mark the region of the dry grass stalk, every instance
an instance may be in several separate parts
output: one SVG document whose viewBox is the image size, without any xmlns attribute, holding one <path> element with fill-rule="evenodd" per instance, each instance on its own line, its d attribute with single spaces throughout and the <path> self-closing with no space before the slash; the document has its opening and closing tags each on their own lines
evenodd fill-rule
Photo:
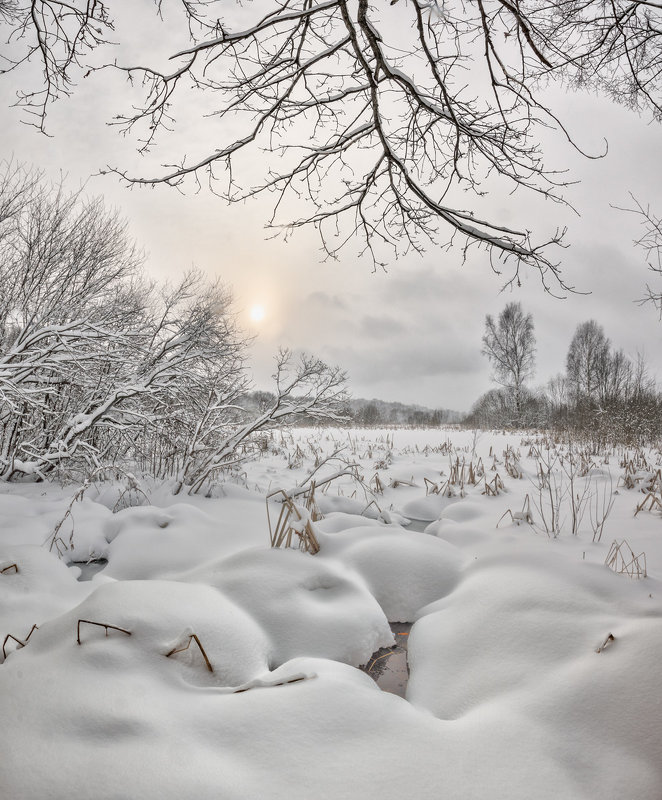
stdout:
<svg viewBox="0 0 662 800">
<path fill-rule="evenodd" d="M 626 472 L 624 475 L 619 478 L 617 485 L 623 485 L 626 489 L 631 489 L 635 488 L 635 483 L 634 479 L 632 475 Z"/>
<path fill-rule="evenodd" d="M 410 480 L 404 479 L 392 479 L 389 485 L 391 489 L 392 488 L 396 488 L 400 486 L 416 487 L 418 485 L 414 482 L 413 475 Z"/>
<path fill-rule="evenodd" d="M 597 648 L 595 652 L 599 654 L 608 646 L 615 641 L 615 637 L 610 632 L 601 645 Z"/>
<path fill-rule="evenodd" d="M 625 539 L 619 543 L 614 539 L 604 564 L 618 574 L 626 574 L 633 578 L 641 579 L 647 576 L 646 554 L 643 552 L 636 556 Z"/>
<path fill-rule="evenodd" d="M 440 489 L 439 494 L 445 497 L 455 497 L 456 493 L 449 479 L 445 483 L 440 485 Z"/>
<path fill-rule="evenodd" d="M 15 649 L 20 649 L 26 646 L 32 634 L 36 630 L 38 630 L 38 627 L 35 623 L 30 630 L 30 631 L 23 641 L 19 639 L 11 634 L 7 634 L 3 642 L 2 649 L 3 661 L 7 659 L 6 646 L 7 642 L 11 639 L 16 642 L 19 646 Z"/>
<path fill-rule="evenodd" d="M 315 677 L 314 675 L 299 675 L 290 679 L 286 679 L 267 684 L 263 683 L 257 683 L 254 685 L 249 685 L 238 688 L 233 691 L 233 694 L 242 693 L 253 689 L 266 688 L 271 688 L 279 686 L 283 686 L 311 679 Z"/>
<path fill-rule="evenodd" d="M 511 520 L 514 524 L 515 522 L 518 526 L 521 522 L 525 522 L 533 527 L 533 518 L 530 509 L 530 499 L 528 494 L 526 494 L 523 506 L 521 511 L 512 512 L 510 508 L 506 510 L 497 523 L 496 527 L 498 528 L 500 523 L 507 514 L 510 514 Z"/>
<path fill-rule="evenodd" d="M 305 454 L 298 443 L 293 454 L 288 453 L 288 469 L 296 469 L 300 468 L 303 464 L 305 458 Z"/>
<path fill-rule="evenodd" d="M 482 494 L 489 496 L 497 496 L 500 492 L 504 490 L 504 486 L 503 482 L 497 472 L 494 477 L 492 481 L 485 480 L 485 486 Z"/>
<path fill-rule="evenodd" d="M 127 630 L 120 627 L 109 624 L 92 621 L 83 619 L 79 619 L 77 625 L 77 642 L 80 646 L 82 643 L 80 637 L 80 629 L 81 623 L 89 624 L 95 626 L 103 627 L 105 630 L 105 635 L 108 636 L 108 629 L 116 630 L 130 636 L 131 632 Z"/>
<path fill-rule="evenodd" d="M 124 488 L 120 493 L 112 509 L 112 513 L 116 513 L 125 508 L 131 507 L 137 504 L 134 499 L 138 500 L 141 495 L 147 505 L 150 505 L 150 499 L 141 487 L 134 475 L 130 473 L 125 473 L 126 483 Z"/>
<path fill-rule="evenodd" d="M 378 513 L 378 515 L 382 515 L 382 510 L 374 498 L 373 500 L 369 501 L 367 505 L 363 508 L 361 512 L 361 516 L 365 515 L 367 510 L 374 506 Z"/>
<path fill-rule="evenodd" d="M 589 506 L 589 515 L 593 532 L 593 542 L 600 542 L 606 521 L 611 512 L 614 504 L 613 483 L 610 473 L 608 485 L 604 484 L 601 488 L 597 486 L 592 501 Z"/>
<path fill-rule="evenodd" d="M 590 457 L 584 453 L 580 453 L 580 461 L 578 475 L 581 477 L 586 477 L 590 473 L 592 469 L 596 468 L 596 465 Z"/>
<path fill-rule="evenodd" d="M 309 508 L 296 506 L 291 498 L 282 490 L 277 490 L 266 497 L 268 521 L 271 545 L 272 548 L 291 547 L 294 535 L 298 537 L 300 549 L 313 555 L 319 552 L 320 547 L 312 526 L 312 520 Z M 272 529 L 269 507 L 269 500 L 278 495 L 282 495 L 282 505 L 276 525 Z M 306 502 L 310 502 L 310 496 Z"/>
<path fill-rule="evenodd" d="M 461 465 L 458 457 L 456 457 L 455 462 L 451 461 L 450 466 L 450 472 L 448 480 L 450 484 L 455 485 L 460 484 L 464 482 L 464 461 Z"/>
<path fill-rule="evenodd" d="M 656 508 L 662 512 L 662 500 L 656 495 L 651 492 L 649 492 L 646 496 L 636 508 L 636 509 L 634 514 L 635 518 L 640 511 L 645 509 L 646 503 L 650 504 L 648 510 L 652 512 Z"/>
<path fill-rule="evenodd" d="M 478 481 L 476 474 L 476 471 L 472 462 L 471 461 L 468 467 L 467 483 L 471 485 L 475 485 Z"/>
<path fill-rule="evenodd" d="M 429 479 L 424 476 L 424 483 L 426 490 L 426 496 L 433 494 L 439 494 L 443 485 L 438 484 Z"/>
<path fill-rule="evenodd" d="M 369 485 L 370 489 L 375 493 L 379 494 L 383 494 L 384 490 L 384 485 L 377 471 L 371 480 L 370 479 Z"/>
<path fill-rule="evenodd" d="M 312 481 L 308 492 L 305 496 L 304 506 L 308 512 L 312 521 L 315 522 L 323 519 L 323 516 L 316 501 L 315 494 L 317 486 L 316 482 Z"/>
<path fill-rule="evenodd" d="M 640 453 L 633 458 L 621 460 L 621 467 L 624 468 L 624 473 L 619 479 L 618 484 L 630 489 L 636 488 L 638 484 L 643 483 L 642 491 L 649 493 L 657 491 L 662 488 L 662 470 L 659 469 L 655 470 L 653 466 L 649 465 L 644 455 Z"/>
<path fill-rule="evenodd" d="M 454 448 L 453 444 L 450 439 L 448 439 L 437 448 L 437 452 L 443 455 L 450 454 Z"/>
<path fill-rule="evenodd" d="M 6 565 L 2 568 L 0 568 L 0 574 L 7 573 L 11 570 L 13 569 L 15 573 L 18 573 L 19 571 L 18 567 L 16 563 L 11 563 L 7 565 Z"/>
<path fill-rule="evenodd" d="M 656 471 L 649 475 L 642 490 L 647 493 L 662 493 L 662 469 L 657 469 Z"/>
<path fill-rule="evenodd" d="M 523 475 L 520 465 L 520 455 L 511 448 L 509 446 L 504 453 L 504 459 L 506 472 L 514 479 L 521 479 Z"/>
<path fill-rule="evenodd" d="M 179 648 L 175 647 L 166 654 L 166 658 L 178 653 L 183 652 L 189 649 L 192 641 L 195 641 L 203 657 L 208 670 L 213 673 L 213 667 L 202 645 L 198 636 L 194 633 L 193 633 L 188 636 L 187 644 Z"/>
<path fill-rule="evenodd" d="M 121 475 L 127 480 L 127 490 L 139 492 L 149 501 L 147 497 L 132 474 L 116 466 L 99 466 L 93 470 L 73 496 L 63 516 L 55 526 L 49 537 L 43 544 L 49 543 L 49 553 L 55 548 L 60 559 L 66 551 L 74 548 L 74 519 L 73 510 L 76 503 L 82 500 L 86 492 L 98 477 L 102 477 L 109 472 Z M 68 544 L 66 544 L 60 535 L 60 530 L 68 518 L 71 522 L 71 530 Z M 124 492 L 120 497 L 124 496 Z"/>
<path fill-rule="evenodd" d="M 58 557 L 61 558 L 66 553 L 69 548 L 61 537 L 57 536 L 52 538 L 50 544 L 49 549 L 49 553 L 55 547 Z"/>
</svg>

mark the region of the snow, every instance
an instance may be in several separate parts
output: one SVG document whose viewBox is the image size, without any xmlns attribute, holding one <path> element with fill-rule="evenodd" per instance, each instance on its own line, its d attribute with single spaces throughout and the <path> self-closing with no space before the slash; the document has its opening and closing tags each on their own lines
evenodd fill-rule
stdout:
<svg viewBox="0 0 662 800">
<path fill-rule="evenodd" d="M 320 542 L 322 558 L 332 557 L 338 559 L 346 567 L 359 573 L 391 622 L 407 622 L 412 620 L 420 608 L 448 593 L 458 580 L 463 557 L 457 548 L 446 542 L 418 532 L 406 532 L 398 526 L 390 526 L 352 528 L 346 531 L 323 537 Z M 318 528 L 325 530 L 321 523 Z"/>
<path fill-rule="evenodd" d="M 161 577 L 190 568 L 213 557 L 229 554 L 251 545 L 264 544 L 264 505 L 253 502 L 244 504 L 241 513 L 221 501 L 218 505 L 218 515 L 209 513 L 183 500 L 167 508 L 128 508 L 118 513 L 115 520 L 106 527 L 107 537 L 111 539 L 103 555 L 110 561 L 105 573 L 110 577 L 125 580 Z"/>
<path fill-rule="evenodd" d="M 256 548 L 244 551 L 198 572 L 186 576 L 187 580 L 206 583 L 214 586 L 247 611 L 271 637 L 270 663 L 280 665 L 292 658 L 305 655 L 328 658 L 349 663 L 355 666 L 366 663 L 372 653 L 383 646 L 391 646 L 393 638 L 385 616 L 375 599 L 361 580 L 336 562 L 314 557 L 294 550 Z"/>
<path fill-rule="evenodd" d="M 612 452 L 607 466 L 596 452 L 588 481 L 591 492 L 613 480 L 614 508 L 597 543 L 586 512 L 577 537 L 570 534 L 568 517 L 559 535 L 546 535 L 536 508 L 535 462 L 517 434 L 484 433 L 477 443 L 469 431 L 352 431 L 347 455 L 365 475 L 363 487 L 347 476 L 332 482 L 316 500 L 325 517 L 312 523 L 321 548 L 317 555 L 270 547 L 264 497 L 275 488 L 294 489 L 312 469 L 317 454 L 335 451 L 344 431 L 300 431 L 245 469 L 241 486 L 228 481 L 210 497 L 178 495 L 143 482 L 152 504 L 111 512 L 122 490 L 105 483 L 90 487 L 82 500 L 70 504 L 78 487 L 26 483 L 0 486 L 0 629 L 7 656 L 0 664 L 0 796 L 18 800 L 53 798 L 255 798 L 436 798 L 542 800 L 659 800 L 662 783 L 662 514 L 646 511 L 633 516 L 642 492 L 618 485 L 620 453 Z M 497 464 L 506 489 L 494 498 L 481 493 L 484 484 L 456 486 L 454 498 L 426 492 L 424 478 L 439 486 L 449 476 L 449 438 L 456 457 L 470 459 L 515 448 L 525 478 L 512 478 Z M 410 676 L 405 700 L 384 692 L 358 667 L 394 639 L 387 621 L 414 622 L 408 641 Z M 647 556 L 648 578 L 634 580 L 603 565 L 612 539 L 624 539 Z M 109 564 L 90 581 L 80 583 L 74 561 L 104 556 Z M 504 511 L 520 512 L 528 493 L 534 525 L 513 522 Z M 71 508 L 59 532 L 66 546 L 61 557 L 47 549 L 54 529 Z M 365 488 L 378 463 L 384 491 L 373 498 Z M 300 465 L 290 468 L 297 443 L 308 453 Z"/>
</svg>

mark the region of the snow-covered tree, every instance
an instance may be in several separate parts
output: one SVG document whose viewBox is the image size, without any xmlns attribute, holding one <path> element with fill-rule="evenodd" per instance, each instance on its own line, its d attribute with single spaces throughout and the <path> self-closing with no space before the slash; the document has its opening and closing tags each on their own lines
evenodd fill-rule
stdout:
<svg viewBox="0 0 662 800">
<path fill-rule="evenodd" d="M 137 466 L 153 474 L 200 487 L 207 480 L 235 462 L 255 431 L 294 415 L 333 416 L 345 396 L 343 373 L 307 356 L 294 368 L 289 353 L 279 356 L 275 407 L 254 419 L 238 403 L 250 384 L 244 365 L 249 341 L 236 324 L 229 291 L 218 282 L 212 284 L 199 272 L 191 271 L 172 287 L 147 282 L 141 271 L 142 257 L 127 235 L 126 224 L 115 213 L 106 211 L 101 200 L 86 200 L 80 192 L 67 193 L 62 186 L 50 187 L 29 171 L 8 164 L 0 178 L 0 468 L 0 480 L 26 474 L 42 478 L 55 469 L 86 470 L 108 464 Z"/>
<path fill-rule="evenodd" d="M 303 354 L 297 358 L 290 350 L 280 350 L 276 360 L 276 370 L 273 376 L 275 387 L 273 398 L 262 412 L 242 422 L 238 420 L 230 429 L 222 424 L 227 415 L 224 405 L 211 397 L 196 427 L 195 439 L 179 477 L 176 492 L 180 491 L 184 484 L 188 484 L 192 491 L 199 491 L 207 480 L 219 472 L 233 465 L 239 460 L 238 448 L 250 442 L 252 435 L 259 431 L 273 427 L 303 416 L 311 420 L 327 420 L 344 421 L 342 410 L 348 397 L 345 384 L 346 378 L 345 373 L 337 367 L 331 367 L 315 357 Z"/>
</svg>

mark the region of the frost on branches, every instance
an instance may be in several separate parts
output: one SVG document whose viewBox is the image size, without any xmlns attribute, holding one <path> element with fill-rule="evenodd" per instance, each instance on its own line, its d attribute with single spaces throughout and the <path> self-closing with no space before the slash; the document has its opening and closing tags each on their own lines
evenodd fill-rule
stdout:
<svg viewBox="0 0 662 800">
<path fill-rule="evenodd" d="M 235 325 L 229 292 L 219 283 L 210 283 L 198 272 L 189 272 L 174 286 L 150 284 L 141 273 L 142 256 L 128 237 L 125 223 L 115 214 L 105 210 L 100 200 L 85 201 L 79 193 L 67 194 L 62 187 L 47 187 L 37 173 L 6 163 L 0 183 L 0 479 L 9 480 L 28 475 L 41 479 L 56 470 L 73 473 L 110 465 L 129 465 L 159 477 L 176 479 L 178 490 L 191 483 L 196 491 L 221 470 L 236 463 L 248 449 L 255 432 L 297 414 L 335 417 L 345 397 L 344 373 L 308 356 L 297 361 L 289 351 L 278 355 L 275 403 L 253 420 L 240 403 L 250 384 L 244 367 L 248 340 Z"/>
</svg>

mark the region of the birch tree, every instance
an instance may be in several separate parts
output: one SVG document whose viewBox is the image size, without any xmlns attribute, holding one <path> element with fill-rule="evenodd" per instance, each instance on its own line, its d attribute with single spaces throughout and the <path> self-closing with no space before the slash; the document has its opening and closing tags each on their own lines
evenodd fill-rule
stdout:
<svg viewBox="0 0 662 800">
<path fill-rule="evenodd" d="M 525 383 L 534 375 L 535 357 L 535 339 L 532 315 L 524 313 L 520 303 L 508 303 L 495 322 L 491 315 L 486 316 L 482 351 L 488 358 L 494 370 L 493 377 L 495 381 L 508 390 L 512 398 L 515 416 L 515 421 L 521 421 Z"/>
<path fill-rule="evenodd" d="M 599 399 L 600 387 L 604 383 L 609 370 L 610 340 L 605 336 L 604 329 L 594 320 L 590 320 L 577 326 L 569 347 L 566 361 L 567 377 L 571 395 L 575 404 L 585 401 L 595 401 Z"/>
</svg>

